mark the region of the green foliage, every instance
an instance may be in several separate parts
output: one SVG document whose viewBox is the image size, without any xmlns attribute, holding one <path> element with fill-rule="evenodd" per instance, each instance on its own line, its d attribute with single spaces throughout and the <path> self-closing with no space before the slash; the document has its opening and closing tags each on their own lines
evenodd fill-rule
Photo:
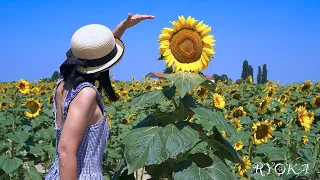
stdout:
<svg viewBox="0 0 320 180">
<path fill-rule="evenodd" d="M 164 77 L 168 79 L 173 82 L 181 98 L 183 98 L 187 92 L 188 92 L 193 89 L 198 87 L 201 83 L 203 83 L 206 79 L 203 75 L 196 73 L 190 73 L 176 72 L 178 73 L 164 74 Z"/>
<path fill-rule="evenodd" d="M 229 80 L 230 82 L 233 81 L 229 78 L 228 77 L 226 74 L 222 74 L 221 76 L 217 74 L 213 74 L 212 77 L 214 78 L 215 82 L 218 82 L 219 81 L 227 83 Z"/>
<path fill-rule="evenodd" d="M 253 74 L 253 68 L 250 64 L 249 66 L 249 70 L 248 73 L 250 77 L 251 75 L 252 79 L 254 77 Z"/>
<path fill-rule="evenodd" d="M 262 83 L 262 75 L 261 68 L 262 67 L 258 66 L 258 70 L 257 79 L 257 83 L 260 84 Z"/>
<path fill-rule="evenodd" d="M 59 79 L 60 75 L 61 74 L 57 71 L 54 71 L 51 77 L 51 81 L 55 81 L 55 80 Z"/>
<path fill-rule="evenodd" d="M 246 80 L 248 78 L 249 74 L 249 65 L 247 60 L 244 60 L 243 63 L 241 77 L 242 80 Z"/>
<path fill-rule="evenodd" d="M 268 80 L 267 75 L 267 66 L 265 63 L 263 66 L 262 72 L 261 81 L 263 84 L 267 82 L 268 81 L 267 78 Z"/>
<path fill-rule="evenodd" d="M 242 162 L 243 156 L 248 156 L 252 165 L 243 177 L 249 179 L 297 179 L 303 176 L 307 178 L 319 178 L 320 160 L 319 144 L 320 140 L 320 108 L 314 108 L 312 104 L 313 98 L 320 93 L 320 86 L 313 85 L 311 91 L 299 92 L 295 91 L 302 84 L 292 84 L 288 86 L 277 86 L 271 100 L 268 104 L 265 113 L 257 113 L 261 101 L 266 95 L 265 89 L 269 89 L 270 85 L 264 84 L 255 85 L 244 81 L 240 85 L 220 83 L 214 83 L 206 79 L 201 83 L 195 83 L 200 76 L 189 76 L 181 80 L 176 79 L 172 82 L 161 81 L 157 82 L 149 81 L 115 82 L 115 90 L 129 90 L 129 95 L 120 94 L 120 100 L 106 105 L 111 132 L 103 158 L 103 174 L 106 179 L 119 177 L 114 179 L 134 179 L 133 174 L 137 169 L 144 168 L 153 179 L 197 179 L 201 178 L 240 179 L 236 169 Z M 40 95 L 32 93 L 24 95 L 16 91 L 16 84 L 6 84 L 1 87 L 8 87 L 8 92 L 4 93 L 0 91 L 0 96 L 7 96 L 0 100 L 0 122 L 2 130 L 0 134 L 0 179 L 18 179 L 35 180 L 42 179 L 45 173 L 47 173 L 55 158 L 55 132 L 53 128 L 53 120 L 52 105 L 46 100 L 52 95 L 49 93 Z M 254 164 L 259 163 L 270 163 L 295 164 L 299 167 L 305 164 L 309 164 L 308 173 L 296 176 L 284 174 L 279 177 L 274 173 L 268 174 L 268 169 L 263 169 L 264 177 L 258 173 L 254 174 Z M 276 120 L 281 122 L 282 126 L 273 124 L 272 138 L 263 144 L 257 145 L 253 143 L 253 124 L 262 120 Z M 298 115 L 294 108 L 294 104 L 301 100 L 306 102 L 306 109 L 314 113 L 314 119 L 309 132 L 305 132 L 298 119 Z M 29 109 L 21 105 L 28 97 L 41 98 L 41 109 L 40 116 L 28 120 L 23 113 Z M 237 131 L 236 126 L 232 122 L 232 108 L 243 106 L 246 116 L 238 117 L 242 127 Z M 225 99 L 226 105 L 221 110 L 213 105 L 213 96 L 216 92 L 220 93 Z M 291 95 L 287 103 L 283 105 L 277 98 L 289 91 Z M 52 82 L 46 83 L 35 83 L 30 86 L 46 89 L 52 88 Z M 243 148 L 237 151 L 232 147 L 241 140 Z M 308 136 L 308 142 L 302 143 L 302 136 Z M 181 91 L 188 91 L 182 98 Z M 154 89 L 145 90 L 151 84 Z M 239 94 L 238 98 L 234 98 L 234 94 Z M 16 106 L 4 106 L 12 103 Z M 125 99 L 129 96 L 131 100 Z"/>
</svg>

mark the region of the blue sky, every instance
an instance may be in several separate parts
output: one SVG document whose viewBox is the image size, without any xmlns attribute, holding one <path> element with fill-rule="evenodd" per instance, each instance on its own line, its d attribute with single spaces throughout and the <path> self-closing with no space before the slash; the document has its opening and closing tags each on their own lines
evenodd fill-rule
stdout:
<svg viewBox="0 0 320 180">
<path fill-rule="evenodd" d="M 176 20 L 179 15 L 189 16 L 190 15 L 212 27 L 212 33 L 215 37 L 216 43 L 215 49 L 216 53 L 208 68 L 203 72 L 211 75 L 215 73 L 220 74 L 224 73 L 234 80 L 240 78 L 243 60 L 248 60 L 253 67 L 255 77 L 259 65 L 268 64 L 268 79 L 273 81 L 278 80 L 283 83 L 299 82 L 310 79 L 316 81 L 320 81 L 319 68 L 320 62 L 320 1 L 314 0 L 280 0 L 245 0 L 241 1 L 205 0 L 192 0 L 176 1 L 172 0 L 152 1 L 141 0 L 137 1 L 57 1 L 31 1 L 11 0 L 2 2 L 0 8 L 0 36 L 1 62 L 0 81 L 13 81 L 22 78 L 30 80 L 36 80 L 43 77 L 51 77 L 53 71 L 58 70 L 60 65 L 65 59 L 65 52 L 69 49 L 71 36 L 79 28 L 87 24 L 96 23 L 103 24 L 112 29 L 121 21 L 126 18 L 128 13 L 150 14 L 157 17 L 153 20 L 148 20 L 126 31 L 122 39 L 127 47 L 123 60 L 110 71 L 117 79 L 128 80 L 132 77 L 140 78 L 152 71 L 162 71 L 165 67 L 165 62 L 156 60 L 158 56 L 158 37 L 163 27 L 171 27 L 170 21 Z"/>
</svg>

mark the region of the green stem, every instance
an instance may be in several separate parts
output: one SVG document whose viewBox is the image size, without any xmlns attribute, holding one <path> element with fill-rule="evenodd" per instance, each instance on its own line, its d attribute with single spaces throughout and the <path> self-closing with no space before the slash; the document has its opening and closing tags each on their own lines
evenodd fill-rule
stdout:
<svg viewBox="0 0 320 180">
<path fill-rule="evenodd" d="M 253 148 L 253 142 L 254 140 L 252 136 L 249 140 L 250 141 L 249 144 L 249 158 L 250 162 L 252 162 L 252 158 Z M 251 174 L 249 173 L 247 173 L 248 177 L 248 180 L 251 180 Z"/>
<path fill-rule="evenodd" d="M 289 123 L 288 126 L 287 138 L 287 142 L 286 147 L 289 149 L 290 144 L 291 142 L 290 143 L 291 139 L 291 135 L 292 123 L 294 119 L 295 118 L 292 118 Z M 289 154 L 289 152 L 286 152 L 285 155 L 285 163 L 287 163 Z"/>
<path fill-rule="evenodd" d="M 181 153 L 180 152 L 177 156 L 177 162 L 179 162 L 183 160 L 183 154 Z"/>
<path fill-rule="evenodd" d="M 180 96 L 179 97 L 179 121 L 183 121 L 184 119 L 184 105 L 182 100 Z"/>
<path fill-rule="evenodd" d="M 248 140 L 250 141 L 249 144 L 249 160 L 252 161 L 252 157 L 253 147 L 253 138 L 252 137 Z"/>
<path fill-rule="evenodd" d="M 184 157 L 187 158 L 191 151 L 198 145 L 204 141 L 202 138 L 201 140 L 196 143 L 193 147 L 186 152 L 184 153 Z"/>
<path fill-rule="evenodd" d="M 172 101 L 176 109 L 178 109 L 178 106 L 174 98 L 172 98 Z"/>
<path fill-rule="evenodd" d="M 318 153 L 320 144 L 319 145 L 320 137 L 319 135 L 316 139 L 316 143 L 314 149 L 313 155 L 313 159 L 311 167 L 312 171 L 312 180 L 313 180 L 315 179 L 316 165 Z"/>
</svg>

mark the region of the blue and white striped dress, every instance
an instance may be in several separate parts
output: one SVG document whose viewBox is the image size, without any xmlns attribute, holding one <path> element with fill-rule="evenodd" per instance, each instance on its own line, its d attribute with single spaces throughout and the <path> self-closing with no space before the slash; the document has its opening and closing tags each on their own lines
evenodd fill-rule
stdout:
<svg viewBox="0 0 320 180">
<path fill-rule="evenodd" d="M 96 124 L 89 126 L 86 130 L 82 140 L 79 146 L 77 154 L 78 172 L 78 180 L 103 180 L 102 169 L 102 164 L 103 156 L 107 141 L 109 137 L 110 132 L 108 124 L 106 120 L 106 114 L 105 107 L 98 91 L 95 86 L 87 82 L 85 82 L 80 84 L 75 88 L 68 91 L 66 97 L 64 104 L 63 111 L 63 120 L 65 121 L 67 116 L 69 104 L 84 87 L 91 87 L 96 90 L 98 95 L 97 100 L 99 105 L 103 110 L 103 118 Z M 45 180 L 59 180 L 59 161 L 57 149 L 59 142 L 61 134 L 63 127 L 58 129 L 56 121 L 56 109 L 55 100 L 56 90 L 62 79 L 59 79 L 56 84 L 54 90 L 53 101 L 54 123 L 54 128 L 56 132 L 56 149 L 55 160 L 47 175 L 45 176 Z"/>
</svg>

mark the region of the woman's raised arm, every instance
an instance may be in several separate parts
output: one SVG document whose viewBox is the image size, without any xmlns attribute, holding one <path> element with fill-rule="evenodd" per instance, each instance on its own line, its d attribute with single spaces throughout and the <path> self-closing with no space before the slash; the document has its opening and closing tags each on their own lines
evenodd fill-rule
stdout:
<svg viewBox="0 0 320 180">
<path fill-rule="evenodd" d="M 125 31 L 127 29 L 139 23 L 144 20 L 149 19 L 154 19 L 155 17 L 156 16 L 148 15 L 142 15 L 138 14 L 134 15 L 133 16 L 129 13 L 127 18 L 125 20 L 121 21 L 119 25 L 113 30 L 113 33 L 115 37 L 120 39 Z"/>
</svg>

